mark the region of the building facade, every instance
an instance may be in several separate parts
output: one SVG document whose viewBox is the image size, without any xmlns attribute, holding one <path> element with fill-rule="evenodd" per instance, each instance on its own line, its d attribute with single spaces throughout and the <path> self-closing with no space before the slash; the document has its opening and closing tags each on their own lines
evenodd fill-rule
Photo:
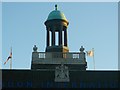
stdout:
<svg viewBox="0 0 120 90">
<path fill-rule="evenodd" d="M 46 28 L 46 48 L 44 52 L 40 52 L 36 49 L 38 49 L 36 45 L 34 45 L 32 54 L 31 69 L 32 70 L 13 70 L 15 69 L 7 70 L 2 70 L 2 86 L 3 90 L 5 88 L 118 88 L 118 86 L 120 86 L 118 83 L 119 76 L 118 72 L 104 71 L 92 71 L 86 70 L 87 66 L 86 57 L 83 46 L 80 47 L 79 52 L 71 52 L 69 51 L 67 34 L 68 32 L 67 28 L 69 24 L 69 23 L 65 16 L 63 12 L 62 12 L 57 9 L 57 5 L 55 5 L 55 10 L 51 11 L 47 19 L 44 24 L 45 24 Z M 58 34 L 58 44 L 57 42 L 56 33 Z"/>
</svg>

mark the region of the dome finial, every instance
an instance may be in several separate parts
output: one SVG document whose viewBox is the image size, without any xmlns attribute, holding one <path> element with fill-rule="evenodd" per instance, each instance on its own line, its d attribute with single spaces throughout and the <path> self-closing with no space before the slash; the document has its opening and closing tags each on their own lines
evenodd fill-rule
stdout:
<svg viewBox="0 0 120 90">
<path fill-rule="evenodd" d="M 55 6 L 55 10 L 57 10 L 57 3 Z"/>
</svg>

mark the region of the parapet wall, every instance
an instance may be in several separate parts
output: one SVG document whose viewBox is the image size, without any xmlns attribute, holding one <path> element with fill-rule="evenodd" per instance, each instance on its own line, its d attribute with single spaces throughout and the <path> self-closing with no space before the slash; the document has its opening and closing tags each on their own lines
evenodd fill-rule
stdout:
<svg viewBox="0 0 120 90">
<path fill-rule="evenodd" d="M 119 85 L 120 87 L 119 78 L 120 73 L 117 71 L 77 71 L 69 71 L 70 82 L 56 82 L 54 81 L 55 77 L 55 71 L 53 70 L 2 70 L 2 86 L 3 90 L 5 88 L 118 88 Z"/>
</svg>

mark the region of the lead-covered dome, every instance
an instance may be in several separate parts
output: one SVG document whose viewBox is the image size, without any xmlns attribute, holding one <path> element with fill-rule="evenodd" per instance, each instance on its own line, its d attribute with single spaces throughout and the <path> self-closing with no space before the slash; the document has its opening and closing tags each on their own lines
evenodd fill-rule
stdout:
<svg viewBox="0 0 120 90">
<path fill-rule="evenodd" d="M 48 16 L 47 21 L 49 20 L 58 19 L 64 20 L 68 22 L 68 21 L 65 16 L 64 13 L 58 10 L 57 9 L 57 5 L 55 5 L 55 10 L 54 10 L 51 12 L 50 13 Z"/>
</svg>

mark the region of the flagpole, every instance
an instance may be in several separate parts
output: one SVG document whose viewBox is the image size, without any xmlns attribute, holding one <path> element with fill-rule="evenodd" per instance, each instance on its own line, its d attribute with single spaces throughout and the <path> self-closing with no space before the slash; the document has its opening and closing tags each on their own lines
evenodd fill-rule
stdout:
<svg viewBox="0 0 120 90">
<path fill-rule="evenodd" d="M 95 71 L 95 64 L 94 53 L 94 48 L 92 48 L 93 52 L 93 59 L 94 69 Z"/>
<path fill-rule="evenodd" d="M 12 69 L 12 58 L 11 56 L 10 63 L 10 69 Z M 11 48 L 11 54 L 12 52 L 12 46 Z"/>
<path fill-rule="evenodd" d="M 12 69 L 12 57 L 10 60 L 10 69 Z"/>
</svg>

